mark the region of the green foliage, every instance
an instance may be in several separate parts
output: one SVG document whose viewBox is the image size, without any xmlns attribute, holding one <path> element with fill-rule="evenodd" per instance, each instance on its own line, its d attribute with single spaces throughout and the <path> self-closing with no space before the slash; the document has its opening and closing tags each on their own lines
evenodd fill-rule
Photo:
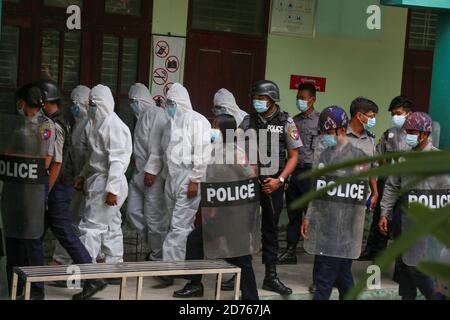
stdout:
<svg viewBox="0 0 450 320">
<path fill-rule="evenodd" d="M 312 191 L 295 202 L 291 207 L 296 208 L 306 207 L 309 202 L 322 196 L 339 185 L 355 182 L 372 177 L 405 176 L 409 176 L 417 178 L 411 184 L 399 192 L 399 196 L 418 183 L 431 176 L 446 174 L 450 174 L 450 151 L 441 152 L 419 152 L 388 154 L 381 156 L 353 160 L 331 166 L 302 175 L 301 178 L 316 178 L 333 172 L 342 169 L 370 163 L 381 163 L 386 162 L 390 163 L 392 159 L 397 159 L 396 163 L 382 166 L 344 178 L 338 179 L 335 184 L 322 189 Z M 388 268 L 393 262 L 418 241 L 431 234 L 446 246 L 450 248 L 450 206 L 437 210 L 432 210 L 420 205 L 413 205 L 409 209 L 403 208 L 406 213 L 415 221 L 415 225 L 393 242 L 384 253 L 377 258 L 374 264 L 379 266 L 382 270 Z M 424 261 L 419 264 L 418 269 L 433 277 L 446 281 L 450 281 L 450 265 Z M 370 275 L 367 275 L 360 279 L 346 299 L 357 299 L 367 286 L 367 281 Z"/>
</svg>

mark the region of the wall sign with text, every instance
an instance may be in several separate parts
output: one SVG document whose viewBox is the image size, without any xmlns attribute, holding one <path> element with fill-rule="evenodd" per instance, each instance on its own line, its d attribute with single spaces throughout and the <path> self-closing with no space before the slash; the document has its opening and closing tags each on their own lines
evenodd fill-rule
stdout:
<svg viewBox="0 0 450 320">
<path fill-rule="evenodd" d="M 317 0 L 274 0 L 272 3 L 271 26 L 271 33 L 278 34 L 302 37 L 308 37 L 312 38 L 315 37 L 315 24 L 317 9 Z"/>
<path fill-rule="evenodd" d="M 316 77 L 300 75 L 291 75 L 290 88 L 290 89 L 295 90 L 297 90 L 300 84 L 312 84 L 316 86 L 317 92 L 324 92 L 326 91 L 326 87 L 327 79 L 322 77 Z"/>
</svg>

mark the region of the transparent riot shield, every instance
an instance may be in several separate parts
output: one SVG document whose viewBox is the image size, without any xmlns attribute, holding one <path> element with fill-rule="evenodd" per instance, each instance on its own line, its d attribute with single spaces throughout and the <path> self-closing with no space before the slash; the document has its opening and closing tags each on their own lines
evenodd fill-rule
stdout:
<svg viewBox="0 0 450 320">
<path fill-rule="evenodd" d="M 257 171 L 257 167 L 247 164 L 243 161 L 238 161 L 237 164 L 214 163 L 208 166 L 205 180 L 201 185 L 201 204 L 204 254 L 207 259 L 231 258 L 254 254 L 259 251 L 261 238 L 260 191 Z"/>
<path fill-rule="evenodd" d="M 402 199 L 403 206 L 408 206 L 412 203 L 420 203 L 432 209 L 447 207 L 450 199 L 450 182 L 447 176 L 431 177 L 418 186 L 418 189 L 410 190 Z M 406 251 L 402 254 L 402 259 L 405 264 L 409 266 L 417 266 L 422 261 L 439 261 L 444 247 L 445 246 L 434 237 L 430 235 L 419 240 Z M 407 214 L 403 212 L 402 217 L 402 233 L 406 232 L 417 223 Z M 446 185 L 449 188 L 443 189 Z"/>
<path fill-rule="evenodd" d="M 450 297 L 450 282 L 442 280 L 443 279 L 438 279 L 436 286 L 436 291 L 441 294 L 447 296 L 445 297 Z M 443 248 L 441 251 L 439 262 L 450 267 L 450 250 L 447 248 Z"/>
<path fill-rule="evenodd" d="M 9 283 L 7 282 L 6 267 L 6 260 L 5 243 L 3 231 L 3 226 L 1 216 L 0 214 L 0 283 L 3 284 Z M 8 299 L 8 289 L 6 285 L 1 285 L 0 288 L 0 300 L 4 300 Z M 0 202 L 1 200 L 1 191 L 3 186 L 3 182 L 1 180 L 0 183 Z"/>
<path fill-rule="evenodd" d="M 322 255 L 332 257 L 351 259 L 356 259 L 360 256 L 362 247 L 367 200 L 369 193 L 369 187 L 366 179 L 361 181 L 338 186 L 328 192 L 320 198 L 314 200 L 308 205 L 307 217 L 309 221 L 308 237 L 304 242 L 304 247 L 307 253 L 315 255 Z M 331 148 L 323 149 L 320 155 L 315 157 L 315 167 L 322 168 L 332 164 L 340 163 L 348 160 L 363 157 L 363 152 L 349 144 L 341 150 Z M 313 189 L 318 190 L 335 183 L 338 179 L 349 176 L 368 169 L 367 164 L 334 172 L 328 176 L 323 176 L 314 180 Z"/>
<path fill-rule="evenodd" d="M 46 190 L 46 182 L 45 155 L 48 148 L 48 138 L 52 133 L 50 129 L 40 123 L 38 118 L 31 120 L 20 116 L 0 115 L 0 179 L 3 183 L 0 208 L 3 222 L 3 233 L 5 238 L 30 239 L 38 239 L 42 236 L 44 228 L 44 221 Z"/>
</svg>

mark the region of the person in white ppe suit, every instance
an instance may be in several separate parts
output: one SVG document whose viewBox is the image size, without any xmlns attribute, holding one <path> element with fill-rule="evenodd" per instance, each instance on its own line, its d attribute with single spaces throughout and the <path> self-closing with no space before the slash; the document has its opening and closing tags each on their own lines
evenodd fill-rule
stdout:
<svg viewBox="0 0 450 320">
<path fill-rule="evenodd" d="M 79 227 L 80 239 L 90 254 L 94 262 L 101 251 L 105 256 L 106 263 L 123 263 L 123 236 L 121 226 L 121 214 L 120 210 L 128 195 L 128 187 L 125 173 L 129 165 L 132 152 L 132 142 L 130 130 L 120 119 L 114 111 L 114 99 L 110 89 L 104 85 L 99 85 L 91 90 L 88 113 L 91 128 L 88 141 L 89 149 L 89 159 L 75 185 L 76 189 L 85 191 L 86 198 L 83 215 Z"/>
<path fill-rule="evenodd" d="M 186 260 L 186 246 L 187 238 L 194 228 L 195 217 L 199 208 L 200 200 L 199 185 L 206 172 L 207 165 L 211 156 L 211 125 L 205 117 L 193 110 L 188 92 L 181 84 L 175 83 L 167 93 L 166 110 L 171 119 L 163 137 L 163 148 L 165 152 L 164 158 L 167 168 L 167 178 L 165 188 L 165 198 L 171 219 L 169 231 L 163 245 L 163 261 L 175 261 Z M 172 284 L 174 279 L 166 278 L 160 278 L 168 285 Z"/>
<path fill-rule="evenodd" d="M 231 92 L 226 89 L 221 89 L 214 95 L 214 104 L 213 113 L 217 116 L 222 114 L 226 114 L 230 115 L 234 117 L 238 126 L 242 123 L 243 119 L 248 115 L 245 111 L 241 110 L 237 104 L 234 96 Z"/>
<path fill-rule="evenodd" d="M 162 260 L 162 246 L 168 230 L 169 218 L 164 199 L 164 180 L 162 176 L 163 162 L 163 154 L 161 143 L 163 132 L 170 119 L 163 109 L 157 107 L 149 91 L 145 85 L 137 83 L 131 87 L 129 93 L 130 105 L 137 119 L 134 135 L 134 151 L 133 156 L 135 164 L 135 172 L 129 186 L 127 217 L 142 238 L 147 241 L 150 251 L 146 260 L 151 261 L 157 261 Z"/>
<path fill-rule="evenodd" d="M 75 119 L 75 123 L 71 137 L 72 141 L 70 153 L 71 154 L 73 170 L 76 175 L 80 174 L 85 163 L 86 163 L 88 150 L 87 147 L 87 137 L 89 130 L 88 112 L 89 98 L 91 90 L 85 86 L 79 85 L 71 92 L 71 99 L 73 103 L 70 109 Z M 82 212 L 81 211 L 84 205 L 84 195 L 80 192 L 76 192 L 73 196 L 71 204 L 71 208 L 73 219 L 74 228 L 77 229 L 80 221 Z M 53 258 L 54 263 L 58 264 L 67 265 L 72 264 L 72 260 L 64 248 L 60 244 L 59 242 L 56 242 Z"/>
</svg>

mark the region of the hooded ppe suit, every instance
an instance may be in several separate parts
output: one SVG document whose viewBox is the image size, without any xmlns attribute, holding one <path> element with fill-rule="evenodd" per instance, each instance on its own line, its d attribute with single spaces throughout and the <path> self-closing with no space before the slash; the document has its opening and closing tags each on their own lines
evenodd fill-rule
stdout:
<svg viewBox="0 0 450 320">
<path fill-rule="evenodd" d="M 165 187 L 165 197 L 171 220 L 170 229 L 163 246 L 163 259 L 167 261 L 185 260 L 187 238 L 194 228 L 195 217 L 200 205 L 200 193 L 190 200 L 187 195 L 189 183 L 201 183 L 211 156 L 211 125 L 205 117 L 193 110 L 187 90 L 181 85 L 177 83 L 172 86 L 167 95 L 167 99 L 175 102 L 177 106 L 176 112 L 171 121 L 171 126 L 167 126 L 166 130 L 163 135 L 163 147 L 167 173 L 167 179 Z"/>
<path fill-rule="evenodd" d="M 147 240 L 150 251 L 149 259 L 153 260 L 162 260 L 162 247 L 168 228 L 169 222 L 167 209 L 164 200 L 164 180 L 161 174 L 163 165 L 163 153 L 161 147 L 162 134 L 169 121 L 168 115 L 162 109 L 157 107 L 147 88 L 142 84 L 136 84 L 131 87 L 129 94 L 129 99 L 137 103 L 139 113 L 135 115 L 138 118 L 134 134 L 134 150 L 135 172 L 129 186 L 127 214 L 129 220 L 143 238 Z M 145 172 L 156 177 L 151 187 L 144 186 L 144 180 Z"/>
<path fill-rule="evenodd" d="M 224 108 L 226 114 L 232 115 L 235 119 L 238 127 L 239 127 L 243 120 L 248 114 L 244 111 L 240 109 L 236 102 L 235 98 L 231 92 L 226 89 L 221 89 L 215 94 L 214 101 L 214 106 Z"/>
<path fill-rule="evenodd" d="M 82 172 L 81 176 L 86 179 L 85 187 L 86 201 L 82 220 L 79 226 L 81 240 L 89 252 L 94 262 L 100 251 L 105 255 L 106 263 L 118 263 L 123 262 L 123 236 L 121 226 L 121 214 L 120 209 L 127 198 L 128 187 L 125 175 L 132 153 L 132 142 L 130 130 L 120 119 L 114 111 L 114 99 L 109 88 L 102 85 L 99 85 L 92 89 L 90 96 L 90 118 L 91 128 L 89 138 L 89 159 Z M 105 202 L 108 193 L 118 196 L 117 206 L 108 206 Z M 96 112 L 91 112 L 96 109 L 92 105 L 97 107 Z"/>
<path fill-rule="evenodd" d="M 74 115 L 75 121 L 71 137 L 72 141 L 70 153 L 73 164 L 73 169 L 76 177 L 80 173 L 87 160 L 88 147 L 87 146 L 87 139 L 90 127 L 88 119 L 89 96 L 91 91 L 88 87 L 80 85 L 73 90 L 71 94 L 71 99 L 76 106 L 78 111 L 76 115 Z M 72 210 L 74 226 L 77 228 L 80 221 L 85 199 L 83 193 L 77 191 L 73 196 L 71 203 L 71 210 Z M 63 247 L 57 241 L 53 256 L 53 260 L 65 265 L 71 264 L 72 260 Z"/>
</svg>

